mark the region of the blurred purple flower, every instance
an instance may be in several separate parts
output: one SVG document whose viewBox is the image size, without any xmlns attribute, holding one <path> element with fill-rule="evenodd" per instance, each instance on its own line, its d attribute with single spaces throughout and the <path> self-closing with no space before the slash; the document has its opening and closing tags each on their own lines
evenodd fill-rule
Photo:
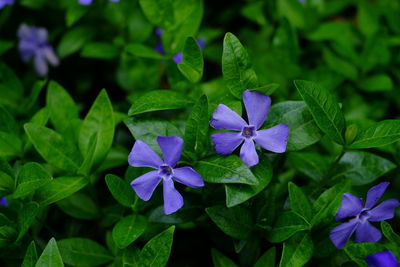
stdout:
<svg viewBox="0 0 400 267">
<path fill-rule="evenodd" d="M 230 154 L 239 146 L 243 143 L 240 152 L 240 156 L 243 161 L 249 168 L 259 163 L 259 159 L 255 147 L 254 141 L 262 147 L 270 151 L 278 153 L 282 153 L 286 151 L 286 147 L 289 134 L 289 128 L 287 124 L 282 123 L 268 129 L 257 130 L 262 126 L 266 119 L 270 107 L 271 101 L 269 96 L 256 91 L 246 90 L 243 94 L 243 100 L 247 113 L 249 124 L 237 114 L 224 104 L 218 105 L 212 116 L 210 125 L 216 129 L 224 129 L 237 131 L 239 132 L 229 132 L 217 133 L 212 135 L 212 140 L 217 153 L 224 155 Z"/>
<path fill-rule="evenodd" d="M 57 66 L 59 64 L 59 60 L 57 56 L 54 51 L 52 46 L 48 44 L 48 33 L 46 29 L 32 26 L 27 26 L 26 24 L 22 24 L 18 30 L 18 36 L 20 40 L 18 46 L 19 50 L 21 54 L 22 60 L 26 62 L 33 58 L 34 66 L 36 71 L 39 76 L 43 76 L 47 75 L 48 71 L 48 63 L 53 66 Z"/>
<path fill-rule="evenodd" d="M 400 267 L 400 263 L 397 260 L 394 255 L 391 251 L 382 251 L 384 252 L 380 252 L 372 254 L 366 257 L 366 261 L 369 265 L 371 267 Z"/>
<path fill-rule="evenodd" d="M 4 8 L 6 5 L 10 5 L 14 4 L 14 0 L 0 0 L 0 9 Z"/>
<path fill-rule="evenodd" d="M 174 136 L 158 136 L 157 140 L 163 155 L 164 161 L 146 144 L 139 140 L 136 141 L 128 157 L 129 164 L 135 167 L 150 167 L 156 170 L 147 173 L 137 178 L 130 183 L 132 187 L 140 198 L 145 201 L 149 200 L 160 181 L 163 180 L 164 213 L 168 215 L 175 212 L 183 206 L 183 198 L 179 192 L 175 189 L 173 179 L 180 183 L 193 188 L 203 187 L 204 183 L 201 176 L 194 170 L 190 167 L 174 168 L 180 158 L 183 147 L 183 141 L 180 137 Z"/>
<path fill-rule="evenodd" d="M 155 48 L 156 52 L 157 52 L 160 54 L 165 55 L 165 51 L 163 47 L 162 40 L 162 29 L 160 28 L 156 28 L 155 31 L 157 39 L 157 42 Z M 178 64 L 182 62 L 183 56 L 182 52 L 179 52 L 172 57 L 174 58 L 172 58 L 175 63 Z M 197 42 L 202 50 L 205 46 L 205 41 L 198 37 Z"/>
<path fill-rule="evenodd" d="M 373 187 L 368 191 L 366 201 L 363 206 L 363 200 L 349 193 L 344 193 L 341 204 L 336 216 L 336 220 L 341 220 L 346 218 L 353 217 L 350 220 L 332 229 L 330 233 L 330 238 L 334 244 L 338 249 L 342 249 L 346 244 L 354 232 L 356 236 L 355 241 L 357 243 L 372 242 L 376 242 L 380 240 L 382 236 L 380 231 L 369 223 L 369 221 L 374 222 L 386 220 L 393 218 L 395 210 L 400 204 L 396 199 L 391 199 L 383 201 L 382 203 L 374 207 L 383 194 L 390 183 L 388 182 L 383 182 Z"/>
<path fill-rule="evenodd" d="M 94 1 L 92 0 L 78 0 L 79 3 L 83 5 L 89 5 Z M 111 2 L 118 2 L 121 0 L 108 0 Z"/>
<path fill-rule="evenodd" d="M 8 203 L 6 197 L 0 197 L 0 205 L 7 206 L 8 206 Z"/>
</svg>

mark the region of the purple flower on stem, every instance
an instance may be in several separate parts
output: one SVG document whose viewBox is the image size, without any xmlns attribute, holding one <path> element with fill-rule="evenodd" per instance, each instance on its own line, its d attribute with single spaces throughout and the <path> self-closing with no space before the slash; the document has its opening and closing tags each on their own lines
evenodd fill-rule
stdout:
<svg viewBox="0 0 400 267">
<path fill-rule="evenodd" d="M 156 169 L 145 174 L 137 178 L 131 182 L 131 186 L 139 197 L 145 201 L 149 200 L 158 184 L 163 180 L 164 213 L 168 215 L 175 212 L 183 206 L 183 198 L 179 192 L 175 189 L 173 179 L 180 183 L 193 188 L 204 187 L 204 182 L 201 176 L 194 170 L 190 167 L 174 168 L 180 158 L 183 147 L 183 141 L 180 137 L 174 136 L 158 136 L 157 141 L 161 149 L 164 159 L 164 161 L 145 143 L 139 140 L 136 141 L 128 157 L 129 164 L 135 167 L 150 167 Z"/>
<path fill-rule="evenodd" d="M 372 254 L 366 257 L 366 261 L 369 265 L 371 267 L 400 267 L 400 263 L 397 260 L 394 255 L 391 251 L 382 251 L 384 252 L 380 252 Z"/>
<path fill-rule="evenodd" d="M 26 62 L 33 58 L 35 70 L 39 76 L 43 76 L 47 75 L 48 71 L 48 63 L 53 66 L 57 66 L 59 64 L 59 60 L 57 56 L 54 51 L 52 46 L 48 44 L 48 33 L 46 29 L 32 26 L 31 27 L 23 24 L 18 28 L 18 36 L 20 39 L 18 46 L 20 52 L 22 57 L 22 60 Z"/>
<path fill-rule="evenodd" d="M 92 0 L 78 0 L 79 3 L 83 5 L 89 5 L 94 1 Z M 111 2 L 118 2 L 121 0 L 108 0 Z"/>
<path fill-rule="evenodd" d="M 212 135 L 212 141 L 217 153 L 224 155 L 230 154 L 239 146 L 243 143 L 240 152 L 240 156 L 249 168 L 259 163 L 259 159 L 255 147 L 254 141 L 262 147 L 270 151 L 278 153 L 282 153 L 286 151 L 286 147 L 289 134 L 289 128 L 287 124 L 282 123 L 268 129 L 257 130 L 262 126 L 266 119 L 270 107 L 271 101 L 269 96 L 256 91 L 246 90 L 243 94 L 243 100 L 247 113 L 248 123 L 237 114 L 224 104 L 218 105 L 212 116 L 210 125 L 216 129 L 224 129 L 237 131 L 239 132 L 229 132 L 217 133 Z"/>
<path fill-rule="evenodd" d="M 330 234 L 330 238 L 334 244 L 338 249 L 342 249 L 355 231 L 355 239 L 356 243 L 372 242 L 376 242 L 380 240 L 382 236 L 381 232 L 376 228 L 369 223 L 371 222 L 376 222 L 390 219 L 394 217 L 395 210 L 400 204 L 398 200 L 394 199 L 385 200 L 380 204 L 374 207 L 383 194 L 390 183 L 388 182 L 383 182 L 373 187 L 368 191 L 366 201 L 363 206 L 363 200 L 349 193 L 344 193 L 342 200 L 341 205 L 336 215 L 336 220 L 341 220 L 346 218 L 353 217 L 350 220 L 342 224 L 331 230 Z"/>
<path fill-rule="evenodd" d="M 10 5 L 14 4 L 14 0 L 0 0 L 0 9 L 4 8 L 6 5 Z"/>
<path fill-rule="evenodd" d="M 7 206 L 8 206 L 8 203 L 6 197 L 0 197 L 0 205 Z"/>
</svg>

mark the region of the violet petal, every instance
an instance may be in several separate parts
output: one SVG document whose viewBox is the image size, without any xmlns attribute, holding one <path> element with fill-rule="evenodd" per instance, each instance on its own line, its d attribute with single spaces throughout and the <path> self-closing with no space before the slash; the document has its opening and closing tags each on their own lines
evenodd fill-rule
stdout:
<svg viewBox="0 0 400 267">
<path fill-rule="evenodd" d="M 34 57 L 34 66 L 36 71 L 39 76 L 46 76 L 48 72 L 48 66 L 45 58 L 41 53 L 37 53 Z"/>
<path fill-rule="evenodd" d="M 336 247 L 336 248 L 341 249 L 344 247 L 356 229 L 358 224 L 358 220 L 357 219 L 353 219 L 340 225 L 331 230 L 329 236 L 331 240 Z"/>
<path fill-rule="evenodd" d="M 249 139 L 245 139 L 245 141 L 242 146 L 240 152 L 240 157 L 242 160 L 249 168 L 253 166 L 258 164 L 259 160 L 258 154 L 257 154 L 253 140 Z"/>
<path fill-rule="evenodd" d="M 180 209 L 183 205 L 184 203 L 182 195 L 175 189 L 172 179 L 164 179 L 163 183 L 163 187 L 164 207 L 164 213 L 168 215 L 175 212 Z"/>
<path fill-rule="evenodd" d="M 340 207 L 338 211 L 336 216 L 336 220 L 340 220 L 348 217 L 352 217 L 358 215 L 361 211 L 363 207 L 362 208 L 363 200 L 349 193 L 344 193 L 343 196 Z"/>
<path fill-rule="evenodd" d="M 365 208 L 370 209 L 375 205 L 384 193 L 390 183 L 388 182 L 383 182 L 373 187 L 368 191 L 365 206 Z"/>
<path fill-rule="evenodd" d="M 255 142 L 262 147 L 270 151 L 278 153 L 282 153 L 286 151 L 287 142 L 289 135 L 289 129 L 288 125 L 282 123 L 268 129 L 262 130 L 257 131 L 257 135 L 254 138 Z"/>
<path fill-rule="evenodd" d="M 366 257 L 366 261 L 370 267 L 399 267 L 400 265 L 392 251 L 383 251 L 381 252 L 375 253 L 370 255 Z"/>
<path fill-rule="evenodd" d="M 140 198 L 145 201 L 148 201 L 151 197 L 155 189 L 161 180 L 162 179 L 159 175 L 158 171 L 154 170 L 156 171 L 151 171 L 137 178 L 131 182 L 131 185 L 134 190 L 139 197 Z"/>
<path fill-rule="evenodd" d="M 214 134 L 211 136 L 215 149 L 218 154 L 225 155 L 230 154 L 242 143 L 243 139 L 241 133 L 235 132 L 226 132 L 222 133 L 218 133 Z"/>
<path fill-rule="evenodd" d="M 382 236 L 381 232 L 375 227 L 370 224 L 367 220 L 363 220 L 365 221 L 360 221 L 357 227 L 356 232 L 356 243 L 361 243 L 368 242 L 372 243 L 376 242 L 380 240 Z"/>
<path fill-rule="evenodd" d="M 202 187 L 204 186 L 204 182 L 200 174 L 198 173 L 190 167 L 181 167 L 183 168 L 178 168 L 173 170 L 173 177 L 176 181 L 189 187 L 195 188 Z"/>
<path fill-rule="evenodd" d="M 137 140 L 134 145 L 128 157 L 128 161 L 131 166 L 138 167 L 151 167 L 156 169 L 163 164 L 163 162 L 159 156 L 145 143 L 140 140 Z"/>
<path fill-rule="evenodd" d="M 157 136 L 157 141 L 162 151 L 163 156 L 164 158 L 164 162 L 168 164 L 169 166 L 173 168 L 177 163 L 180 159 L 183 148 L 183 139 L 177 136 Z"/>
<path fill-rule="evenodd" d="M 247 126 L 247 123 L 236 113 L 230 109 L 230 108 L 223 104 L 219 104 L 216 109 L 213 113 L 212 118 L 210 125 L 216 129 L 225 129 L 232 130 L 241 131 L 243 127 Z"/>
<path fill-rule="evenodd" d="M 243 100 L 247 113 L 249 124 L 255 126 L 257 130 L 262 126 L 265 121 L 271 104 L 271 100 L 269 96 L 256 91 L 246 90 L 243 94 Z"/>
<path fill-rule="evenodd" d="M 393 218 L 395 214 L 395 209 L 400 206 L 400 202 L 398 200 L 394 199 L 390 199 L 384 201 L 374 208 L 369 211 L 370 218 L 369 216 L 368 220 L 370 221 L 374 221 L 372 222 L 387 220 Z"/>
</svg>

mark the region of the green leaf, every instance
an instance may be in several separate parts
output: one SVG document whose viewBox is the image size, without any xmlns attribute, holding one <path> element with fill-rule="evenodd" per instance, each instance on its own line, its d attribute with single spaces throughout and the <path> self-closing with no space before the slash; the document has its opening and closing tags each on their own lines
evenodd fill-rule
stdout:
<svg viewBox="0 0 400 267">
<path fill-rule="evenodd" d="M 188 96 L 181 93 L 169 90 L 155 90 L 147 93 L 143 95 L 134 102 L 129 110 L 128 115 L 131 116 L 143 113 L 154 111 L 163 110 L 176 109 L 183 108 L 191 106 L 193 102 Z"/>
<path fill-rule="evenodd" d="M 363 131 L 359 132 L 359 134 L 350 146 L 350 148 L 355 149 L 360 149 L 378 147 L 390 144 L 399 140 L 400 138 L 400 120 L 386 120 L 375 123 Z"/>
<path fill-rule="evenodd" d="M 55 128 L 59 132 L 64 132 L 69 125 L 71 120 L 78 119 L 78 109 L 72 98 L 64 88 L 60 85 L 54 81 L 50 81 L 47 92 L 46 101 L 47 106 L 50 112 L 50 119 Z"/>
<path fill-rule="evenodd" d="M 314 249 L 314 245 L 308 233 L 298 233 L 290 239 L 284 243 L 283 248 L 282 256 L 280 262 L 279 267 L 299 267 L 303 266 L 311 259 Z"/>
<path fill-rule="evenodd" d="M 256 88 L 258 85 L 258 79 L 254 70 L 253 69 L 247 52 L 238 39 L 231 33 L 227 33 L 224 38 L 223 48 L 222 63 L 222 67 L 223 75 L 225 82 L 227 86 L 235 97 L 241 99 L 242 95 L 242 92 L 249 88 Z"/>
<path fill-rule="evenodd" d="M 143 248 L 139 255 L 138 266 L 143 267 L 162 267 L 166 265 L 168 261 L 171 250 L 173 239 L 173 235 L 175 227 L 176 226 L 172 226 L 167 229 L 151 239 Z"/>
<path fill-rule="evenodd" d="M 344 249 L 349 258 L 355 262 L 360 266 L 365 267 L 366 267 L 370 266 L 366 263 L 365 259 L 367 256 L 377 252 L 380 252 L 388 249 L 378 243 L 352 243 L 354 244 L 348 243 Z"/>
<path fill-rule="evenodd" d="M 65 170 L 69 172 L 74 173 L 78 170 L 81 161 L 81 157 L 78 152 L 76 147 L 69 143 L 59 134 L 52 130 L 48 128 L 36 125 L 32 123 L 28 123 L 23 126 L 29 138 L 32 143 L 41 156 L 48 162 L 53 165 L 61 169 Z"/>
<path fill-rule="evenodd" d="M 272 247 L 263 254 L 257 261 L 253 267 L 275 267 L 276 255 L 276 248 L 274 247 Z"/>
<path fill-rule="evenodd" d="M 19 127 L 16 121 L 6 108 L 0 105 L 0 131 L 12 134 L 18 135 L 19 133 Z"/>
<path fill-rule="evenodd" d="M 18 217 L 18 223 L 19 233 L 16 242 L 20 241 L 22 238 L 27 232 L 30 226 L 34 223 L 36 215 L 38 214 L 39 210 L 39 205 L 35 202 L 29 202 L 23 206 L 19 212 Z"/>
<path fill-rule="evenodd" d="M 333 95 L 313 82 L 297 80 L 294 83 L 300 94 L 308 106 L 315 121 L 321 130 L 327 134 L 331 139 L 339 144 L 345 144 L 344 137 L 344 131 L 346 124 L 344 117 L 340 108 Z"/>
<path fill-rule="evenodd" d="M 225 184 L 226 200 L 226 207 L 232 207 L 242 203 L 253 197 L 262 191 L 270 182 L 272 178 L 272 167 L 270 162 L 267 157 L 262 157 L 257 165 L 251 168 L 251 171 L 258 181 L 258 185 L 234 184 Z"/>
<path fill-rule="evenodd" d="M 174 213 L 167 216 L 164 212 L 164 206 L 160 206 L 155 209 L 149 214 L 148 219 L 151 222 L 161 223 L 174 224 L 185 223 L 193 221 L 205 213 L 203 207 L 199 206 L 193 206 L 185 207 L 185 206 Z"/>
<path fill-rule="evenodd" d="M 92 43 L 87 43 L 83 48 L 80 54 L 82 58 L 83 57 L 87 58 L 104 59 L 113 59 L 117 58 L 120 54 L 120 52 L 118 48 L 112 44 L 99 42 L 94 42 Z"/>
<path fill-rule="evenodd" d="M 206 212 L 215 224 L 226 234 L 234 238 L 244 240 L 249 238 L 251 233 L 253 229 L 253 222 L 250 211 L 248 209 L 238 206 L 230 208 L 227 208 L 223 206 L 215 206 L 213 207 L 206 208 Z"/>
<path fill-rule="evenodd" d="M 328 49 L 326 48 L 324 49 L 323 50 L 323 55 L 324 59 L 329 67 L 336 72 L 342 75 L 350 80 L 356 80 L 358 76 L 358 71 L 355 65 L 351 62 L 338 56 Z"/>
<path fill-rule="evenodd" d="M 286 240 L 298 232 L 301 231 L 310 229 L 310 225 L 308 221 L 303 217 L 297 213 L 292 211 L 284 211 L 281 215 L 276 222 L 273 228 L 269 233 L 267 238 L 270 242 L 274 243 L 278 243 Z"/>
<path fill-rule="evenodd" d="M 53 238 L 51 238 L 38 260 L 35 266 L 36 267 L 63 267 L 64 265 L 62 259 L 60 255 L 59 249 L 58 249 L 56 240 Z"/>
<path fill-rule="evenodd" d="M 286 123 L 289 127 L 290 131 L 289 138 L 287 145 L 287 151 L 293 151 L 300 150 L 317 142 L 322 138 L 322 133 L 315 122 L 309 110 L 306 105 L 303 101 L 287 101 L 272 105 L 267 118 L 266 125 L 275 125 L 281 123 Z"/>
<path fill-rule="evenodd" d="M 142 44 L 136 43 L 131 43 L 133 44 L 129 44 L 125 47 L 125 51 L 135 56 L 139 57 L 152 59 L 163 60 L 167 59 L 167 57 L 158 53 L 158 52 L 153 49 L 155 48 L 151 48 Z"/>
<path fill-rule="evenodd" d="M 250 90 L 254 90 L 260 92 L 264 94 L 271 95 L 280 87 L 280 85 L 276 83 L 271 83 L 269 84 L 255 88 L 248 89 Z M 270 116 L 269 114 L 268 116 Z"/>
<path fill-rule="evenodd" d="M 311 220 L 312 216 L 312 208 L 309 200 L 302 190 L 293 183 L 289 181 L 288 188 L 289 196 L 291 208 L 293 212 L 295 212 L 303 217 L 308 221 Z"/>
<path fill-rule="evenodd" d="M 22 142 L 18 136 L 14 134 L 0 131 L 0 157 L 12 157 L 21 155 L 22 151 Z"/>
<path fill-rule="evenodd" d="M 37 262 L 38 258 L 35 242 L 33 240 L 28 247 L 24 257 L 23 263 L 22 263 L 21 267 L 34 267 L 36 262 Z"/>
<path fill-rule="evenodd" d="M 131 207 L 134 204 L 135 200 L 135 195 L 133 190 L 129 184 L 124 180 L 120 178 L 117 176 L 111 174 L 107 174 L 105 180 L 106 178 L 106 183 L 111 193 L 116 200 L 122 205 L 127 207 Z"/>
<path fill-rule="evenodd" d="M 336 169 L 336 173 L 332 179 L 332 180 L 339 179 L 348 179 L 352 180 L 352 185 L 363 185 L 371 183 L 386 173 L 397 167 L 390 161 L 386 159 L 368 152 L 360 151 L 354 151 L 352 152 L 347 152 L 343 155 L 339 161 Z"/>
<path fill-rule="evenodd" d="M 221 253 L 217 250 L 216 249 L 212 249 L 211 251 L 214 267 L 238 267 L 232 260 Z"/>
<path fill-rule="evenodd" d="M 348 192 L 350 188 L 351 180 L 345 180 L 338 184 L 323 192 L 313 204 L 314 216 L 312 220 L 311 219 L 311 224 L 313 227 L 317 225 L 324 224 L 330 222 L 334 218 L 339 207 L 344 193 Z"/>
<path fill-rule="evenodd" d="M 147 221 L 146 217 L 137 214 L 133 214 L 123 218 L 116 224 L 112 231 L 112 234 L 114 241 L 118 247 L 122 249 L 126 247 L 136 240 L 136 239 L 143 234 L 147 227 Z"/>
<path fill-rule="evenodd" d="M 86 154 L 83 162 L 78 171 L 78 174 L 81 174 L 85 176 L 89 175 L 95 162 L 95 155 L 97 147 L 97 142 L 98 136 L 97 134 L 93 134 L 89 139 L 87 150 L 87 154 Z M 107 157 L 108 153 L 106 156 Z"/>
<path fill-rule="evenodd" d="M 321 181 L 327 174 L 328 170 L 330 166 L 330 160 L 324 157 L 317 153 L 313 152 L 291 152 L 288 156 L 289 161 L 293 168 L 316 181 Z"/>
<path fill-rule="evenodd" d="M 106 91 L 103 89 L 98 96 L 87 114 L 82 124 L 79 134 L 79 148 L 85 158 L 91 156 L 89 152 L 90 139 L 93 135 L 97 135 L 95 146 L 93 157 L 94 157 L 94 164 L 97 165 L 103 161 L 111 147 L 113 141 L 115 124 L 114 123 L 114 117 L 112 105 Z"/>
<path fill-rule="evenodd" d="M 88 196 L 80 192 L 76 192 L 70 196 L 61 200 L 57 202 L 57 206 L 65 213 L 72 217 L 83 220 L 91 220 L 99 218 L 100 214 L 100 210 L 94 201 Z"/>
<path fill-rule="evenodd" d="M 40 205 L 43 206 L 56 202 L 69 196 L 83 188 L 88 183 L 88 179 L 81 177 L 60 177 L 50 181 L 50 182 L 43 186 L 40 190 L 36 192 L 36 198 Z"/>
<path fill-rule="evenodd" d="M 381 228 L 384 236 L 398 248 L 400 248 L 400 236 L 394 232 L 391 226 L 388 222 L 384 221 L 381 221 Z"/>
<path fill-rule="evenodd" d="M 43 168 L 40 164 L 33 162 L 24 165 L 21 170 L 18 177 L 18 185 L 16 190 L 13 195 L 13 198 L 18 198 L 23 197 L 31 193 L 45 184 L 52 179 L 52 177 L 45 168 Z"/>
<path fill-rule="evenodd" d="M 68 238 L 68 239 L 59 240 L 58 244 L 60 249 L 61 256 L 64 262 L 69 265 L 78 266 L 84 266 L 88 267 L 95 266 L 104 265 L 113 259 L 113 256 L 104 247 L 93 241 L 89 239 L 85 238 Z"/>
<path fill-rule="evenodd" d="M 60 41 L 58 46 L 57 49 L 57 54 L 58 54 L 60 58 L 64 58 L 80 50 L 85 44 L 87 42 L 91 39 L 95 32 L 94 30 L 88 27 L 83 26 L 79 26 L 72 29 L 65 33 Z"/>
<path fill-rule="evenodd" d="M 174 16 L 173 3 L 171 0 L 139 0 L 140 5 L 146 17 L 153 25 L 158 26 L 164 29 L 168 29 L 174 26 L 175 22 Z"/>
<path fill-rule="evenodd" d="M 234 155 L 232 155 L 225 157 L 217 156 L 205 159 L 198 162 L 196 168 L 198 172 L 202 177 L 204 181 L 211 183 L 237 183 L 254 185 L 258 185 L 258 180 L 251 171 L 240 158 Z"/>
<path fill-rule="evenodd" d="M 178 64 L 178 68 L 181 72 L 190 82 L 194 83 L 198 82 L 201 78 L 203 74 L 203 70 L 204 64 L 202 52 L 200 47 L 196 40 L 192 37 L 188 37 L 186 40 L 183 51 L 183 55 L 182 62 Z"/>
<path fill-rule="evenodd" d="M 0 195 L 5 195 L 9 194 L 14 191 L 15 179 L 7 173 L 0 170 Z"/>
<path fill-rule="evenodd" d="M 389 91 L 393 89 L 393 83 L 391 77 L 386 74 L 376 74 L 360 81 L 359 85 L 362 90 L 369 92 L 376 92 Z"/>
<path fill-rule="evenodd" d="M 208 104 L 208 100 L 206 95 L 203 95 L 196 103 L 193 108 L 186 122 L 185 132 L 184 139 L 184 153 L 188 153 L 191 155 L 197 155 L 193 158 L 201 157 L 206 151 L 209 146 L 209 127 Z"/>
</svg>

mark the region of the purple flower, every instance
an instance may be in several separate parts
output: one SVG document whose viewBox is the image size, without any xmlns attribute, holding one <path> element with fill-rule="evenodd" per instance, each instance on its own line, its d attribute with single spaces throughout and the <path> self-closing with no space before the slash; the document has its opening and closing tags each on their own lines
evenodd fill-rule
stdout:
<svg viewBox="0 0 400 267">
<path fill-rule="evenodd" d="M 0 0 L 0 9 L 4 8 L 6 5 L 10 5 L 14 4 L 14 0 Z"/>
<path fill-rule="evenodd" d="M 183 147 L 183 141 L 180 137 L 174 136 L 158 136 L 157 141 L 161 149 L 164 158 L 164 162 L 147 144 L 139 140 L 136 141 L 128 157 L 129 164 L 135 167 L 150 167 L 156 169 L 145 174 L 137 178 L 130 183 L 132 187 L 140 198 L 145 201 L 149 200 L 158 184 L 163 180 L 164 211 L 167 215 L 175 212 L 183 206 L 183 199 L 180 193 L 175 189 L 173 179 L 180 183 L 193 188 L 203 187 L 204 183 L 201 176 L 194 170 L 190 167 L 174 168 L 180 158 Z"/>
<path fill-rule="evenodd" d="M 7 206 L 8 206 L 8 203 L 6 197 L 0 197 L 0 205 Z"/>
<path fill-rule="evenodd" d="M 22 60 L 26 62 L 33 58 L 34 65 L 35 69 L 39 76 L 43 76 L 47 75 L 48 71 L 48 63 L 53 66 L 57 66 L 59 64 L 59 60 L 52 47 L 48 43 L 48 33 L 46 29 L 32 26 L 31 27 L 23 24 L 18 28 L 18 36 L 20 39 L 18 46 L 20 52 L 22 57 Z"/>
<path fill-rule="evenodd" d="M 89 5 L 91 4 L 93 0 L 78 0 L 79 3 L 83 5 Z M 108 0 L 111 2 L 118 2 L 121 0 Z"/>
<path fill-rule="evenodd" d="M 380 240 L 382 236 L 380 231 L 368 222 L 374 222 L 386 220 L 393 218 L 395 210 L 400 204 L 396 199 L 391 199 L 383 201 L 382 203 L 374 207 L 383 194 L 390 183 L 386 182 L 383 182 L 373 187 L 368 191 L 366 201 L 363 206 L 363 200 L 349 193 L 344 193 L 342 200 L 341 205 L 336 215 L 336 220 L 341 220 L 346 218 L 353 217 L 350 220 L 342 224 L 331 230 L 330 234 L 330 238 L 334 244 L 338 249 L 342 249 L 346 244 L 354 232 L 356 236 L 355 239 L 356 243 L 372 242 L 376 242 Z"/>
<path fill-rule="evenodd" d="M 289 128 L 287 124 L 282 123 L 268 129 L 257 130 L 263 125 L 270 107 L 271 101 L 269 96 L 256 91 L 246 90 L 243 94 L 243 100 L 247 113 L 249 124 L 237 114 L 224 104 L 218 105 L 212 117 L 210 125 L 216 129 L 225 129 L 237 131 L 238 132 L 229 132 L 217 133 L 212 135 L 212 140 L 217 153 L 224 155 L 230 154 L 239 146 L 243 143 L 240 152 L 240 156 L 249 168 L 259 163 L 259 159 L 255 147 L 254 141 L 262 147 L 270 151 L 278 153 L 282 153 L 286 151 L 286 147 L 289 134 Z"/>
<path fill-rule="evenodd" d="M 400 267 L 400 263 L 397 260 L 394 255 L 391 251 L 382 251 L 384 252 L 380 252 L 372 254 L 366 257 L 366 261 L 369 265 L 371 267 Z"/>
</svg>

